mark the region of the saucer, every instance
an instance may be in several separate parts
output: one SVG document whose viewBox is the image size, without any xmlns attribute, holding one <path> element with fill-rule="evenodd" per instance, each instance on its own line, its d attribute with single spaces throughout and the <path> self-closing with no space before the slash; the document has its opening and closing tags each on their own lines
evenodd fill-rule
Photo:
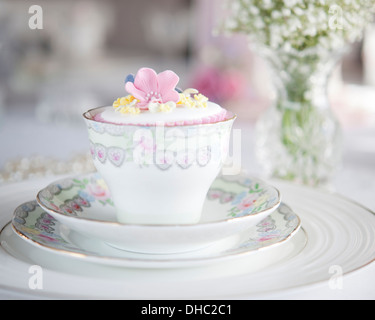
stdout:
<svg viewBox="0 0 375 320">
<path fill-rule="evenodd" d="M 125 224 L 116 221 L 116 210 L 107 186 L 101 176 L 97 172 L 56 181 L 37 193 L 37 203 L 54 218 L 71 229 L 78 232 L 128 251 L 159 254 L 187 252 L 204 248 L 220 240 L 227 238 L 256 225 L 263 219 L 271 214 L 280 204 L 280 194 L 277 189 L 261 181 L 244 176 L 219 176 L 213 183 L 208 193 L 203 209 L 202 218 L 197 224 L 181 225 L 147 225 Z"/>
<path fill-rule="evenodd" d="M 240 257 L 248 257 L 270 248 L 279 247 L 268 255 L 268 260 L 277 260 L 294 252 L 302 250 L 306 243 L 304 232 L 298 232 L 301 228 L 301 220 L 286 204 L 281 204 L 277 210 L 253 227 L 239 234 L 217 242 L 207 248 L 187 253 L 157 255 L 136 253 L 120 250 L 112 247 L 97 239 L 88 237 L 72 230 L 55 219 L 47 213 L 34 200 L 21 205 L 15 210 L 12 221 L 13 230 L 21 238 L 43 250 L 63 256 L 108 266 L 138 268 L 179 268 L 196 267 Z M 278 246 L 288 243 L 297 233 L 300 234 L 295 242 L 291 241 L 290 246 Z M 2 236 L 10 235 L 8 230 Z M 257 263 L 266 263 L 266 261 L 261 261 Z M 1 240 L 7 242 L 6 238 Z"/>
</svg>

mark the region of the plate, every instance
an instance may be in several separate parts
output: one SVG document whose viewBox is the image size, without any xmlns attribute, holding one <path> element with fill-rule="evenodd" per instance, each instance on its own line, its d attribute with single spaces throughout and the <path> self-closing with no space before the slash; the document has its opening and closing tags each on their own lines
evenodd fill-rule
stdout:
<svg viewBox="0 0 375 320">
<path fill-rule="evenodd" d="M 208 193 L 203 209 L 202 217 L 198 224 L 182 225 L 147 225 L 125 224 L 116 221 L 116 210 L 109 191 L 104 181 L 98 173 L 92 173 L 59 180 L 50 184 L 39 192 L 37 196 L 37 202 L 49 214 L 71 229 L 83 234 L 106 242 L 116 247 L 135 252 L 148 253 L 173 253 L 186 252 L 201 249 L 210 245 L 215 242 L 237 234 L 257 224 L 275 210 L 280 204 L 281 198 L 278 190 L 262 181 L 245 176 L 220 176 L 213 183 Z"/>
<path fill-rule="evenodd" d="M 233 259 L 239 257 L 253 255 L 260 251 L 275 245 L 285 244 L 297 233 L 301 224 L 299 217 L 285 204 L 281 204 L 277 210 L 260 222 L 256 226 L 230 238 L 217 242 L 207 248 L 189 253 L 171 254 L 162 255 L 134 253 L 114 248 L 99 240 L 88 237 L 71 230 L 47 213 L 34 200 L 21 205 L 15 210 L 12 222 L 15 232 L 23 239 L 37 246 L 41 249 L 54 252 L 58 254 L 80 259 L 95 263 L 119 267 L 152 268 L 186 268 L 200 266 L 220 261 Z M 273 252 L 272 261 L 278 260 L 290 252 L 290 247 L 285 247 Z M 296 248 L 295 252 L 299 251 L 304 245 L 304 241 L 292 244 Z"/>
</svg>

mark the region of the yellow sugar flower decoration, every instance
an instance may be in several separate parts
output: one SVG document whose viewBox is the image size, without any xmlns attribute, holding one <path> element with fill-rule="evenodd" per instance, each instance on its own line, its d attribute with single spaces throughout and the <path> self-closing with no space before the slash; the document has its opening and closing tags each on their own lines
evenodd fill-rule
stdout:
<svg viewBox="0 0 375 320">
<path fill-rule="evenodd" d="M 161 112 L 168 113 L 173 111 L 176 107 L 176 103 L 172 101 L 169 101 L 165 103 L 150 103 L 149 106 L 149 111 L 152 113 Z"/>
<path fill-rule="evenodd" d="M 195 89 L 189 88 L 184 91 L 184 92 L 179 94 L 180 98 L 180 100 L 176 103 L 179 105 L 184 105 L 189 108 L 191 109 L 196 108 L 206 108 L 208 99 L 207 97 L 200 93 Z M 191 97 L 192 94 L 194 94 L 194 98 Z"/>
<path fill-rule="evenodd" d="M 179 101 L 176 103 L 179 105 L 185 105 L 189 102 L 187 101 L 190 100 L 190 97 L 186 95 L 183 93 L 179 93 L 179 97 L 180 97 Z"/>
<path fill-rule="evenodd" d="M 168 112 L 166 113 L 170 112 L 175 109 L 176 105 L 174 104 L 164 103 L 166 104 L 160 104 L 159 106 L 159 110 L 162 112 Z"/>
<path fill-rule="evenodd" d="M 140 109 L 136 107 L 135 106 L 138 101 L 134 96 L 130 95 L 128 95 L 128 96 L 120 98 L 113 102 L 113 106 L 116 110 L 123 114 L 138 114 L 140 113 Z"/>
<path fill-rule="evenodd" d="M 189 95 L 186 95 L 183 93 L 180 94 L 180 99 L 178 103 L 176 104 L 187 106 L 189 108 L 193 108 L 195 107 L 195 103 Z"/>
<path fill-rule="evenodd" d="M 198 93 L 200 94 L 195 94 L 194 97 L 196 105 L 196 107 L 206 108 L 207 106 L 207 104 L 208 98 L 202 94 Z"/>
</svg>

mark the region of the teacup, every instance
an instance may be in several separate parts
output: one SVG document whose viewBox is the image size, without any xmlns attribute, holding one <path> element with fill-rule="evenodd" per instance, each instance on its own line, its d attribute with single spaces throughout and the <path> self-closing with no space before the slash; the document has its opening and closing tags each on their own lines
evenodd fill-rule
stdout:
<svg viewBox="0 0 375 320">
<path fill-rule="evenodd" d="M 108 107 L 99 107 L 85 112 L 84 116 L 88 129 L 90 144 L 90 149 L 96 169 L 100 173 L 107 184 L 116 208 L 118 222 L 132 224 L 195 224 L 200 220 L 203 204 L 210 186 L 220 171 L 228 154 L 231 129 L 236 116 L 228 113 L 226 119 L 218 122 L 201 124 L 168 126 L 168 124 L 159 123 L 151 126 L 115 124 L 96 121 L 94 117 Z"/>
</svg>

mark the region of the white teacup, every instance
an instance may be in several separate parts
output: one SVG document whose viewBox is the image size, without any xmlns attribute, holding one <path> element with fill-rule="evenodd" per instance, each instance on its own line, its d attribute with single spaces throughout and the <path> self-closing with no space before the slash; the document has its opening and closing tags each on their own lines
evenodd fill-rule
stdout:
<svg viewBox="0 0 375 320">
<path fill-rule="evenodd" d="M 117 212 L 117 217 L 119 222 L 130 224 L 194 224 L 200 220 L 203 204 L 210 186 L 218 174 L 228 154 L 230 133 L 236 115 L 230 114 L 225 120 L 214 123 L 192 125 L 168 126 L 161 124 L 154 126 L 129 125 L 105 123 L 97 121 L 93 118 L 107 107 L 100 107 L 84 112 L 84 117 L 88 128 L 91 152 L 95 166 L 109 187 Z"/>
</svg>

